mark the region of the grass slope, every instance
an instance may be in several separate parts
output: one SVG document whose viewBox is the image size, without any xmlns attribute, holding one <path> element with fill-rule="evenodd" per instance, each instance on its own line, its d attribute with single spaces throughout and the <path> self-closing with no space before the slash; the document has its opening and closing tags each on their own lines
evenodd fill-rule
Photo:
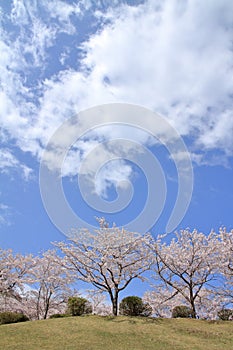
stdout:
<svg viewBox="0 0 233 350">
<path fill-rule="evenodd" d="M 45 350 L 101 350 L 105 349 L 112 350 L 202 350 L 226 349 L 229 350 L 233 349 L 233 322 L 211 322 L 199 320 L 185 319 L 149 319 L 122 317 L 113 318 L 109 317 L 87 316 L 83 317 L 73 317 L 58 319 L 54 319 L 14 324 L 0 326 L 0 349 L 9 350 L 36 350 L 40 349 Z"/>
</svg>

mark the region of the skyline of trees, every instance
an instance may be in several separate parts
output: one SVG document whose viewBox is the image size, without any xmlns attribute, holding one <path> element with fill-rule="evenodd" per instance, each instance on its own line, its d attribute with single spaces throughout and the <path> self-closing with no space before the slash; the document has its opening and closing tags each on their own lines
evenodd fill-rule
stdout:
<svg viewBox="0 0 233 350">
<path fill-rule="evenodd" d="M 193 317 L 210 318 L 215 319 L 222 308 L 232 306 L 233 296 L 233 229 L 229 232 L 221 228 L 218 234 L 212 231 L 207 235 L 197 231 L 183 230 L 179 232 L 169 241 L 169 236 L 160 236 L 153 238 L 150 234 L 142 235 L 114 226 L 110 228 L 106 222 L 102 220 L 99 228 L 94 234 L 86 230 L 75 231 L 69 243 L 65 242 L 57 242 L 53 244 L 60 250 L 51 249 L 38 256 L 15 254 L 10 250 L 0 249 L 0 311 L 16 311 L 23 312 L 31 319 L 44 319 L 55 313 L 61 313 L 65 311 L 67 301 L 70 296 L 83 296 L 91 298 L 94 313 L 105 315 L 111 312 L 114 316 L 118 314 L 119 298 L 120 292 L 126 289 L 132 280 L 139 279 L 148 284 L 148 289 L 142 297 L 143 301 L 151 305 L 154 317 L 170 317 L 172 309 L 178 305 L 185 305 L 192 309 Z M 80 293 L 75 290 L 78 285 L 78 281 L 87 282 L 87 291 Z M 109 296 L 111 308 L 106 300 L 106 295 Z M 94 286 L 94 290 L 88 290 L 90 285 Z"/>
</svg>

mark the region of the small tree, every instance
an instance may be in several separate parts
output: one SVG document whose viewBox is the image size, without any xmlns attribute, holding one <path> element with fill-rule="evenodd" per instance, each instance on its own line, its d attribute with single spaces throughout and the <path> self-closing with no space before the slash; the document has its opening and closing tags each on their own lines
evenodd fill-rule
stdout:
<svg viewBox="0 0 233 350">
<path fill-rule="evenodd" d="M 226 321 L 232 319 L 233 315 L 233 310 L 231 309 L 224 309 L 224 308 L 218 312 L 218 315 L 219 319 L 224 320 L 222 321 Z"/>
<path fill-rule="evenodd" d="M 90 303 L 87 299 L 80 297 L 70 297 L 68 300 L 68 313 L 69 313 L 73 316 L 80 316 L 84 314 L 88 314 L 92 313 L 92 307 Z"/>
<path fill-rule="evenodd" d="M 181 305 L 174 307 L 174 309 L 172 311 L 172 317 L 175 318 L 179 317 L 184 318 L 192 318 L 193 316 L 193 310 L 187 306 L 185 305 Z"/>
<path fill-rule="evenodd" d="M 144 303 L 142 299 L 143 298 L 141 298 L 137 296 L 128 296 L 123 299 L 120 304 L 120 314 L 130 316 L 143 316 L 147 317 L 151 315 L 152 314 L 152 310 L 151 306 L 147 303 Z"/>
</svg>

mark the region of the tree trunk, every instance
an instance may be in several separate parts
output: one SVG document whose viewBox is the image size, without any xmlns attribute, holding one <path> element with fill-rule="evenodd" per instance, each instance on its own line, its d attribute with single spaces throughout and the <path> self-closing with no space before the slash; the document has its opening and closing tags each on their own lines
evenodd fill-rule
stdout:
<svg viewBox="0 0 233 350">
<path fill-rule="evenodd" d="M 48 311 L 49 311 L 50 301 L 52 294 L 51 290 L 49 294 L 49 295 L 46 301 L 45 313 L 44 314 L 44 319 L 47 319 Z"/>
<path fill-rule="evenodd" d="M 195 303 L 193 295 L 193 291 L 194 290 L 190 289 L 190 301 L 192 312 L 192 318 L 196 318 L 196 312 Z"/>
<path fill-rule="evenodd" d="M 113 299 L 112 309 L 113 315 L 116 316 L 118 315 L 118 307 L 117 303 L 118 303 L 116 298 Z"/>
<path fill-rule="evenodd" d="M 38 294 L 36 308 L 37 318 L 39 321 L 40 317 L 40 299 L 41 293 L 41 289 L 40 287 Z"/>
<path fill-rule="evenodd" d="M 43 319 L 46 319 L 48 314 L 49 306 L 49 301 L 47 301 L 46 304 L 44 315 Z"/>
<path fill-rule="evenodd" d="M 109 293 L 110 295 L 111 300 L 112 304 L 112 312 L 114 316 L 117 316 L 118 314 L 118 292 L 119 294 L 118 290 L 115 290 L 114 293 L 114 297 L 112 293 Z"/>
</svg>

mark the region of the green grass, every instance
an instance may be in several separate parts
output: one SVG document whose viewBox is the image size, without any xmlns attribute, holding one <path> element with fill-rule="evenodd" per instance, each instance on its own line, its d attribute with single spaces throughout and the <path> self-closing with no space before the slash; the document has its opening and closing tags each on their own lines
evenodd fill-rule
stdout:
<svg viewBox="0 0 233 350">
<path fill-rule="evenodd" d="M 229 350 L 233 349 L 233 322 L 227 321 L 209 321 L 186 319 L 148 319 L 124 317 L 118 317 L 116 318 L 110 317 L 86 316 L 84 317 L 71 317 L 59 319 L 51 319 L 47 320 L 5 325 L 0 325 L 0 349 L 9 350 L 36 350 L 40 349 L 57 350 L 99 350 L 103 349 L 112 350 L 205 350 Z"/>
</svg>

